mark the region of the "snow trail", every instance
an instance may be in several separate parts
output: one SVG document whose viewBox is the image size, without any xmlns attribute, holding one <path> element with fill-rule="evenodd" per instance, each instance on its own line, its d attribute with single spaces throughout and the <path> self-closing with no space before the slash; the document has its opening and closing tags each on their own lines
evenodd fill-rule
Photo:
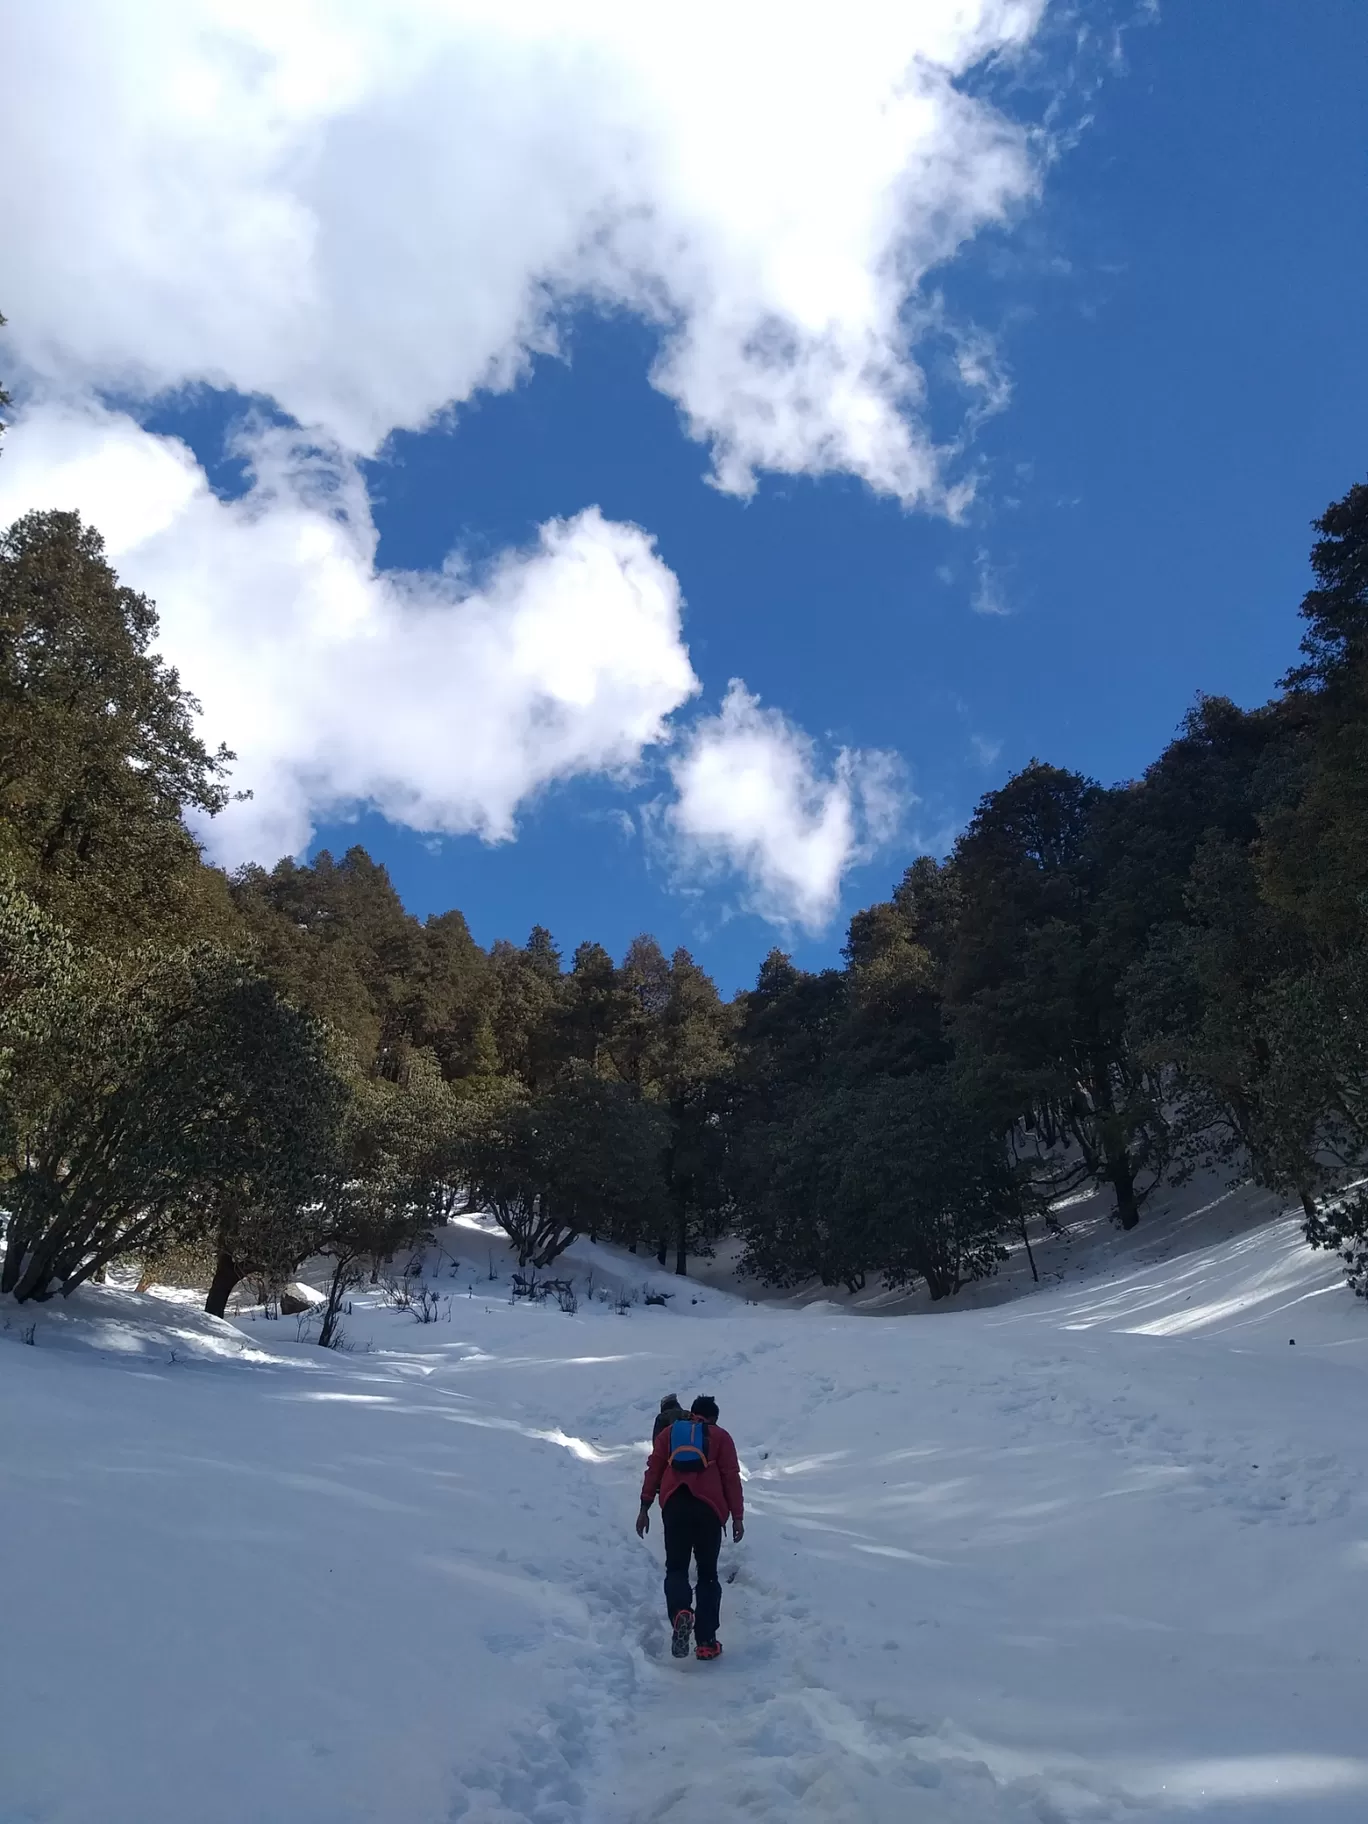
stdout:
<svg viewBox="0 0 1368 1824">
<path fill-rule="evenodd" d="M 1362 1748 L 1361 1604 L 1368 1591 L 1367 1316 L 1277 1223 L 1230 1236 L 1183 1229 L 1179 1253 L 1120 1251 L 1085 1278 L 983 1309 L 864 1322 L 824 1307 L 755 1306 L 697 1287 L 668 1309 L 512 1308 L 484 1271 L 437 1282 L 452 1302 L 436 1326 L 357 1304 L 351 1355 L 295 1343 L 292 1321 L 215 1323 L 168 1299 L 97 1290 L 39 1319 L 34 1349 L 1 1328 L 0 1515 L 8 1574 L 0 1668 L 0 1824 L 234 1824 L 249 1816 L 306 1824 L 703 1824 L 703 1820 L 1063 1824 L 1195 1814 L 1239 1824 L 1344 1824 L 1368 1814 L 1368 1754 Z M 659 1513 L 644 1544 L 631 1531 L 652 1412 L 668 1388 L 716 1394 L 747 1471 L 748 1537 L 723 1549 L 722 1660 L 672 1662 L 663 1612 Z M 638 1264 L 583 1248 L 571 1270 L 645 1277 Z"/>
</svg>

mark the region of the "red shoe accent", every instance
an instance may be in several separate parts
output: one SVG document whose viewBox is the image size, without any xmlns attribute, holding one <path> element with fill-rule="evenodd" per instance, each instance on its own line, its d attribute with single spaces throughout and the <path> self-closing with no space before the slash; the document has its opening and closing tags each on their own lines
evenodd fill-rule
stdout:
<svg viewBox="0 0 1368 1824">
<path fill-rule="evenodd" d="M 705 1643 L 700 1641 L 695 1648 L 696 1657 L 701 1660 L 714 1660 L 722 1655 L 722 1647 L 720 1642 L 714 1641 Z"/>
</svg>

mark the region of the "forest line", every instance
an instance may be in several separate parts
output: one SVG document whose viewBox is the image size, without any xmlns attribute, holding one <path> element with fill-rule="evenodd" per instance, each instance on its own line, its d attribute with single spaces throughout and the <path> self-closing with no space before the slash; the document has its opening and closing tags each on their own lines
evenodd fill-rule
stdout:
<svg viewBox="0 0 1368 1824">
<path fill-rule="evenodd" d="M 747 1271 L 774 1285 L 926 1285 L 936 1299 L 991 1271 L 1070 1191 L 1108 1187 L 1120 1225 L 1135 1226 L 1153 1189 L 1213 1163 L 1300 1201 L 1310 1243 L 1339 1250 L 1354 1288 L 1368 1295 L 1368 1196 L 1345 1190 L 1368 1156 L 1368 486 L 1356 485 L 1317 521 L 1301 654 L 1271 702 L 1252 710 L 1204 696 L 1142 778 L 1112 788 L 1039 760 L 984 796 L 947 858 L 916 857 L 889 898 L 852 916 L 840 967 L 809 974 L 772 949 L 751 988 L 726 1001 L 692 955 L 639 936 L 620 960 L 588 941 L 566 961 L 546 928 L 481 949 L 458 910 L 418 921 L 365 850 L 225 874 L 205 864 L 183 818 L 227 803 L 233 756 L 200 743 L 190 688 L 156 656 L 156 608 L 115 576 L 96 532 L 70 513 L 31 513 L 0 536 L 0 1199 L 7 1239 L 0 1289 L 22 1301 L 67 1292 L 120 1259 L 208 1286 L 211 1311 L 245 1278 L 276 1286 L 316 1254 L 333 1259 L 331 1317 L 361 1273 L 465 1206 L 491 1210 L 529 1265 L 546 1266 L 582 1232 L 687 1266 L 731 1234 Z"/>
</svg>

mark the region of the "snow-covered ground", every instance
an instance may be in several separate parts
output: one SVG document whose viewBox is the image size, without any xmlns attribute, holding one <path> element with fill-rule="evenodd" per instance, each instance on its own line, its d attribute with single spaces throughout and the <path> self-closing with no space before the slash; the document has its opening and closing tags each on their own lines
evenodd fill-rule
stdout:
<svg viewBox="0 0 1368 1824">
<path fill-rule="evenodd" d="M 0 1309 L 0 1824 L 625 1824 L 807 1819 L 833 1824 L 993 1824 L 1202 1815 L 1222 1824 L 1347 1824 L 1368 1817 L 1363 1614 L 1368 1597 L 1368 1313 L 1284 1218 L 1254 1226 L 1248 1198 L 1171 1206 L 1123 1239 L 1083 1212 L 1077 1234 L 1044 1250 L 1038 1290 L 1020 1262 L 972 1308 L 878 1318 L 683 1282 L 587 1244 L 562 1265 L 580 1290 L 655 1285 L 676 1293 L 664 1309 L 582 1298 L 577 1314 L 508 1304 L 507 1256 L 476 1228 L 448 1230 L 436 1324 L 357 1300 L 344 1354 L 297 1342 L 295 1319 L 206 1320 L 184 1296 L 91 1289 L 62 1309 Z M 748 1472 L 748 1537 L 724 1548 L 723 1660 L 672 1662 L 661 1607 L 658 1520 L 644 1545 L 631 1531 L 650 1417 L 667 1390 L 715 1393 Z"/>
</svg>

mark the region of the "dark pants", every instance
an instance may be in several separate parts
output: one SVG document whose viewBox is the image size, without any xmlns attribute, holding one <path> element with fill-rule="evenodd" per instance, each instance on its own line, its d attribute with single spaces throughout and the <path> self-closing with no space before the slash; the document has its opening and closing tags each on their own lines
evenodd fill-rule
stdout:
<svg viewBox="0 0 1368 1824">
<path fill-rule="evenodd" d="M 720 1615 L 721 1586 L 716 1572 L 722 1536 L 722 1522 L 711 1506 L 684 1487 L 675 1490 L 662 1512 L 666 1557 L 664 1589 L 668 1618 L 672 1621 L 680 1609 L 694 1608 L 694 1629 L 697 1640 L 708 1645 L 715 1640 Z M 690 1583 L 690 1556 L 697 1561 L 697 1598 L 695 1603 Z"/>
</svg>

